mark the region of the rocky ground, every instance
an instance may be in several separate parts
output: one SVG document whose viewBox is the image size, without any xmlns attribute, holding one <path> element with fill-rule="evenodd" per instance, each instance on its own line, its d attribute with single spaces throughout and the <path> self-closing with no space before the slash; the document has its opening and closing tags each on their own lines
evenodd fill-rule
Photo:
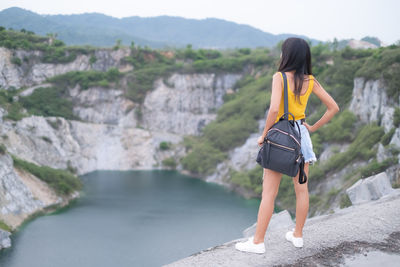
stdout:
<svg viewBox="0 0 400 267">
<path fill-rule="evenodd" d="M 247 240 L 247 238 L 237 239 L 215 247 L 209 248 L 185 258 L 164 266 L 245 266 L 333 266 L 343 264 L 345 255 L 365 252 L 371 250 L 380 250 L 388 252 L 394 252 L 400 254 L 400 206 L 400 188 L 392 193 L 377 200 L 343 209 L 331 214 L 315 217 L 307 220 L 304 230 L 304 247 L 300 249 L 295 247 L 284 238 L 287 229 L 272 229 L 267 232 L 265 242 L 267 251 L 262 255 L 238 251 L 234 248 L 235 242 Z"/>
</svg>

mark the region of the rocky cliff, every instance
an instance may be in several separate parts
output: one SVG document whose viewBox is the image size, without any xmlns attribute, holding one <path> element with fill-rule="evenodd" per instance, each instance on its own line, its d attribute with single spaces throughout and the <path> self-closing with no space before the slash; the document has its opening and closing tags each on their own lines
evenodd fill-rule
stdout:
<svg viewBox="0 0 400 267">
<path fill-rule="evenodd" d="M 396 107 L 399 108 L 400 96 L 398 100 L 389 98 L 387 95 L 385 85 L 383 80 L 367 80 L 361 77 L 359 77 L 354 79 L 354 85 L 352 99 L 349 109 L 351 111 L 363 122 L 368 123 L 375 122 L 384 128 L 385 132 L 390 131 L 394 126 L 393 122 L 394 120 L 394 112 Z M 400 148 L 400 128 L 397 127 L 390 141 L 390 143 Z"/>
<path fill-rule="evenodd" d="M 204 126 L 215 118 L 217 109 L 223 104 L 223 95 L 232 91 L 233 84 L 242 76 L 236 73 L 218 74 L 213 73 L 195 74 L 185 74 L 173 73 L 167 80 L 160 78 L 155 81 L 153 90 L 147 94 L 142 104 L 135 103 L 124 96 L 124 88 L 113 88 L 91 87 L 83 91 L 78 84 L 68 89 L 68 98 L 74 103 L 73 112 L 80 120 L 69 120 L 59 117 L 28 116 L 18 121 L 3 120 L 3 116 L 8 113 L 0 107 L 0 142 L 6 146 L 8 152 L 30 162 L 59 169 L 75 169 L 78 175 L 97 170 L 117 170 L 162 168 L 162 161 L 167 158 L 181 158 L 185 152 L 181 143 L 183 136 L 191 134 L 198 135 Z M 52 86 L 43 82 L 48 78 L 71 71 L 84 70 L 96 70 L 105 71 L 112 67 L 116 67 L 125 71 L 129 68 L 120 61 L 129 53 L 127 49 L 111 50 L 95 50 L 96 61 L 92 64 L 88 55 L 79 55 L 73 62 L 61 64 L 40 63 L 41 52 L 17 50 L 13 51 L 0 47 L 0 86 L 7 89 L 26 87 L 19 95 L 28 96 L 38 88 Z M 0 219 L 13 228 L 17 227 L 28 216 L 48 206 L 60 203 L 61 199 L 45 184 L 31 174 L 13 168 L 12 160 L 8 154 L 0 157 L 0 177 L 2 184 L 0 191 L 0 205 L 2 212 Z M 29 58 L 29 62 L 19 66 L 11 62 L 12 57 Z M 159 149 L 162 142 L 170 143 L 171 148 L 166 150 Z"/>
<path fill-rule="evenodd" d="M 27 87 L 31 86 L 35 84 L 39 84 L 51 77 L 73 71 L 79 71 L 94 70 L 105 71 L 112 67 L 115 67 L 124 70 L 129 69 L 131 66 L 121 63 L 121 59 L 130 54 L 130 49 L 120 49 L 116 50 L 104 49 L 98 49 L 94 52 L 95 62 L 91 62 L 90 55 L 80 54 L 72 62 L 64 63 L 43 63 L 41 60 L 43 52 L 39 51 L 11 50 L 6 48 L 0 47 L 0 86 L 4 88 L 8 88 L 12 87 L 16 88 Z M 12 59 L 16 57 L 20 59 L 25 63 L 19 64 L 12 64 Z"/>
</svg>

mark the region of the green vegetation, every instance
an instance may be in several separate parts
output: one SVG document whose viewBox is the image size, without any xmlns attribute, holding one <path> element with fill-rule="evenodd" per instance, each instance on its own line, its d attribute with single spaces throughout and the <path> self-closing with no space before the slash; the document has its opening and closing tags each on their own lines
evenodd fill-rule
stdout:
<svg viewBox="0 0 400 267">
<path fill-rule="evenodd" d="M 253 191 L 257 194 L 261 194 L 262 192 L 262 184 L 263 170 L 261 166 L 257 165 L 256 167 L 250 170 L 242 172 L 240 172 L 232 170 L 230 172 L 230 181 L 235 184 L 237 184 L 245 188 L 249 189 Z"/>
<path fill-rule="evenodd" d="M 5 145 L 1 143 L 0 146 L 0 154 L 3 155 L 7 152 L 7 149 Z"/>
<path fill-rule="evenodd" d="M 388 145 L 391 140 L 392 137 L 396 129 L 397 128 L 392 128 L 392 129 L 382 136 L 381 141 L 381 142 L 384 146 Z"/>
<path fill-rule="evenodd" d="M 400 127 L 400 108 L 397 107 L 397 109 L 396 107 L 393 115 L 393 123 L 395 127 Z"/>
<path fill-rule="evenodd" d="M 167 158 L 162 161 L 162 165 L 170 168 L 175 169 L 177 165 L 177 164 L 176 160 L 172 157 L 168 157 L 170 158 Z"/>
<path fill-rule="evenodd" d="M 34 175 L 45 182 L 56 191 L 59 195 L 67 195 L 82 188 L 82 184 L 79 178 L 75 176 L 69 172 L 65 170 L 54 169 L 46 166 L 39 166 L 35 164 L 25 161 L 13 155 L 14 167 L 22 169 Z"/>
<path fill-rule="evenodd" d="M 200 142 L 191 143 L 189 147 L 186 147 L 190 149 L 188 154 L 181 160 L 182 165 L 184 169 L 189 170 L 194 174 L 198 174 L 205 175 L 212 174 L 216 167 L 218 163 L 222 162 L 226 158 L 226 154 L 215 148 L 207 141 L 202 141 Z M 194 141 L 186 141 L 186 143 L 190 142 Z"/>
<path fill-rule="evenodd" d="M 39 88 L 34 91 L 31 95 L 24 97 L 20 97 L 20 102 L 25 109 L 31 114 L 42 116 L 56 116 L 63 117 L 67 119 L 78 119 L 73 113 L 73 105 L 71 101 L 65 98 L 65 91 L 60 87 L 48 87 L 44 88 Z"/>
<path fill-rule="evenodd" d="M 387 86 L 387 92 L 389 96 L 393 98 L 397 102 L 399 97 L 400 79 L 400 47 L 392 45 L 387 48 L 369 49 L 370 55 L 360 69 L 356 72 L 356 76 L 365 77 L 371 79 L 376 79 L 383 78 Z"/>
<path fill-rule="evenodd" d="M 164 141 L 159 144 L 159 148 L 162 150 L 167 150 L 171 148 L 171 144 L 170 142 L 166 142 Z"/>
<path fill-rule="evenodd" d="M 15 96 L 21 91 L 19 90 L 8 90 L 0 89 L 0 106 L 4 108 L 7 112 L 8 114 L 3 118 L 8 119 L 10 119 L 15 121 L 19 120 L 25 116 L 22 112 L 22 106 L 20 102 L 15 101 Z"/>
<path fill-rule="evenodd" d="M 340 207 L 341 209 L 351 206 L 352 204 L 350 199 L 346 193 L 344 193 L 341 198 L 340 201 Z"/>
<path fill-rule="evenodd" d="M 57 87 L 61 87 L 65 90 L 68 87 L 74 87 L 76 84 L 80 84 L 81 89 L 85 90 L 91 87 L 98 86 L 107 88 L 114 84 L 118 83 L 122 75 L 116 68 L 110 68 L 107 72 L 95 71 L 74 71 L 70 72 L 50 78 L 48 81 L 55 84 Z"/>
<path fill-rule="evenodd" d="M 46 136 L 42 136 L 41 139 L 46 142 L 51 144 L 52 142 L 52 140 Z"/>
<path fill-rule="evenodd" d="M 4 221 L 0 220 L 0 229 L 10 232 L 12 232 L 12 231 L 11 227 L 7 225 Z"/>
<path fill-rule="evenodd" d="M 333 118 L 331 122 L 325 125 L 315 133 L 319 135 L 322 142 L 340 142 L 347 141 L 347 142 L 351 141 L 353 137 L 354 125 L 356 121 L 356 116 L 352 112 L 348 110 L 344 110 L 344 111 L 338 114 Z"/>
<path fill-rule="evenodd" d="M 18 57 L 15 56 L 11 58 L 11 63 L 15 64 L 16 65 L 21 66 L 22 64 L 22 63 L 21 59 Z"/>
<path fill-rule="evenodd" d="M 49 34 L 47 37 L 35 35 L 33 32 L 22 29 L 21 31 L 7 30 L 4 29 L 0 31 L 0 47 L 5 47 L 11 49 L 38 50 L 42 52 L 42 61 L 48 63 L 65 63 L 73 61 L 77 56 L 79 54 L 93 54 L 95 49 L 95 48 L 88 46 L 71 46 L 67 47 L 62 41 L 55 39 L 55 34 Z M 21 59 L 17 57 L 13 57 L 11 62 L 17 65 L 23 65 Z"/>
<path fill-rule="evenodd" d="M 397 158 L 395 157 L 391 157 L 393 158 L 389 158 L 379 163 L 378 163 L 376 159 L 372 160 L 369 164 L 362 168 L 361 168 L 360 172 L 361 174 L 361 178 L 363 178 L 371 176 L 384 171 L 389 167 L 393 165 L 397 162 Z"/>
</svg>

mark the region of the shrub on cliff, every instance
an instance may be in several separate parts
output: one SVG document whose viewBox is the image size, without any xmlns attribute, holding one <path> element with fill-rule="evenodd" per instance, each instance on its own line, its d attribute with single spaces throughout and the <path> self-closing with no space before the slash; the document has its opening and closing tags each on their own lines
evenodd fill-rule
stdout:
<svg viewBox="0 0 400 267">
<path fill-rule="evenodd" d="M 107 72 L 95 71 L 74 71 L 70 72 L 50 78 L 48 81 L 55 84 L 56 86 L 64 89 L 68 87 L 73 87 L 78 84 L 80 85 L 81 89 L 85 90 L 90 87 L 97 86 L 109 87 L 111 83 L 118 83 L 119 79 L 121 78 L 123 74 L 119 72 L 117 68 L 110 68 Z"/>
<path fill-rule="evenodd" d="M 34 91 L 31 95 L 24 97 L 20 97 L 20 102 L 24 108 L 26 108 L 29 113 L 40 116 L 54 116 L 63 117 L 67 119 L 78 119 L 78 117 L 73 114 L 73 106 L 72 102 L 64 97 L 64 91 L 59 87 L 48 87 L 44 88 L 39 88 Z"/>
<path fill-rule="evenodd" d="M 25 161 L 13 155 L 12 156 L 15 168 L 20 168 L 34 175 L 45 182 L 56 191 L 57 194 L 63 195 L 67 195 L 82 188 L 82 183 L 80 179 L 69 172 L 65 170 L 56 169 L 46 166 L 39 166 L 35 164 Z"/>
</svg>

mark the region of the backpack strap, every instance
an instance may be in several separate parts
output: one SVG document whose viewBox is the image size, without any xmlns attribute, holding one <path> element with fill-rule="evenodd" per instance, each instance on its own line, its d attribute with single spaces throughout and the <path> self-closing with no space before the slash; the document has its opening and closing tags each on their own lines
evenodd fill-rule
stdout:
<svg viewBox="0 0 400 267">
<path fill-rule="evenodd" d="M 281 72 L 283 78 L 284 88 L 284 117 L 287 121 L 289 119 L 288 108 L 288 93 L 287 78 L 286 74 L 283 72 Z"/>
<path fill-rule="evenodd" d="M 305 164 L 303 155 L 301 155 L 301 162 L 299 168 L 299 183 L 302 184 L 306 183 L 307 181 L 307 176 L 304 170 L 304 164 Z"/>
</svg>

